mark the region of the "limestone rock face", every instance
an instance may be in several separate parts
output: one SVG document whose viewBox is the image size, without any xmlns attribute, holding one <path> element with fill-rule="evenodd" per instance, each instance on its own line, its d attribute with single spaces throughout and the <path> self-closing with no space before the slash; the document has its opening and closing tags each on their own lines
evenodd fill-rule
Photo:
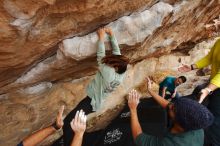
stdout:
<svg viewBox="0 0 220 146">
<path fill-rule="evenodd" d="M 49 2 L 41 1 L 27 1 L 9 1 L 5 0 L 2 4 L 2 9 L 1 14 L 6 20 L 1 22 L 2 26 L 7 26 L 8 30 L 4 29 L 1 41 L 0 53 L 1 57 L 0 68 L 1 66 L 0 83 L 0 93 L 6 93 L 10 90 L 15 90 L 21 87 L 25 87 L 45 81 L 54 82 L 71 78 L 79 78 L 93 74 L 96 70 L 96 64 L 95 57 L 97 36 L 95 32 L 84 35 L 89 32 L 104 24 L 112 28 L 115 32 L 123 53 L 127 56 L 131 58 L 132 62 L 135 62 L 151 56 L 160 56 L 173 50 L 183 43 L 188 42 L 195 42 L 208 36 L 203 26 L 219 15 L 219 3 L 216 1 L 204 1 L 198 0 L 192 1 L 142 1 L 95 1 L 91 3 L 87 1 L 53 1 Z M 16 35 L 11 33 L 16 31 Z M 29 10 L 29 4 L 31 9 Z"/>
<path fill-rule="evenodd" d="M 27 0 L 2 0 L 0 3 L 0 12 L 1 20 L 0 24 L 1 28 L 1 37 L 0 35 L 1 43 L 0 51 L 1 59 L 0 64 L 1 70 L 0 81 L 0 86 L 4 86 L 14 80 L 22 74 L 30 69 L 30 65 L 31 67 L 41 60 L 55 53 L 57 49 L 56 44 L 62 40 L 71 36 L 82 35 L 92 31 L 101 25 L 106 24 L 124 15 L 127 15 L 133 12 L 150 6 L 157 2 L 153 0 L 149 1 L 150 0 L 124 0 L 120 1 L 114 0 L 96 0 L 92 1 L 82 0 L 56 0 L 51 1 L 41 0 L 35 0 L 31 1 Z"/>
<path fill-rule="evenodd" d="M 153 34 L 153 31 L 157 29 L 158 27 L 162 26 L 163 19 L 170 14 L 173 10 L 173 6 L 169 4 L 163 2 L 159 2 L 153 6 L 149 9 L 139 12 L 134 13 L 131 15 L 122 17 L 115 21 L 107 25 L 106 27 L 110 27 L 115 32 L 115 36 L 118 40 L 118 43 L 122 45 L 122 44 L 130 46 L 143 42 L 146 37 Z M 84 59 L 87 57 L 94 55 L 96 53 L 98 37 L 97 38 L 96 32 L 92 33 L 82 37 L 74 37 L 71 39 L 65 39 L 60 46 L 63 53 L 67 56 L 71 57 L 76 60 Z"/>
<path fill-rule="evenodd" d="M 124 98 L 128 91 L 134 88 L 140 89 L 139 87 L 147 75 L 153 75 L 157 84 L 159 82 L 158 75 L 163 74 L 160 78 L 169 74 L 180 75 L 177 71 L 177 67 L 183 63 L 188 64 L 194 62 L 208 53 L 210 47 L 214 44 L 215 40 L 199 44 L 194 48 L 196 44 L 210 37 L 210 32 L 208 33 L 205 26 L 217 18 L 220 12 L 220 2 L 216 0 L 212 1 L 196 0 L 187 1 L 173 0 L 97 0 L 90 1 L 84 0 L 0 0 L 0 7 L 0 113 L 0 133 L 0 145 L 13 146 L 30 133 L 40 128 L 47 126 L 53 122 L 58 109 L 61 104 L 66 106 L 65 112 L 66 114 L 74 108 L 86 95 L 85 88 L 92 79 L 97 70 L 96 56 L 97 44 L 97 40 L 96 29 L 103 25 L 112 28 L 120 46 L 122 53 L 131 59 L 131 64 L 128 69 L 124 82 L 107 99 L 104 106 L 97 112 L 89 115 L 88 131 L 93 131 L 105 127 L 120 110 L 123 106 L 125 102 Z M 178 89 L 184 95 L 190 93 L 193 87 L 207 79 L 208 77 L 195 77 L 195 73 L 188 73 L 189 82 Z M 60 135 L 56 134 L 41 145 L 48 145 Z M 106 36 L 105 44 L 109 54 L 111 49 L 107 36 Z M 218 35 L 218 31 L 211 34 Z M 157 91 L 156 85 L 154 90 Z"/>
</svg>

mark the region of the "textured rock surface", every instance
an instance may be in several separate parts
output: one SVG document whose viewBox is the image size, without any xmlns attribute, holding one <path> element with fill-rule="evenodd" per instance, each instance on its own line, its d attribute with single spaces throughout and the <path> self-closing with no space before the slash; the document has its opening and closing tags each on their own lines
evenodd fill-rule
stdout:
<svg viewBox="0 0 220 146">
<path fill-rule="evenodd" d="M 125 95 L 132 88 L 140 89 L 139 85 L 142 84 L 143 80 L 146 75 L 153 75 L 157 84 L 165 74 L 179 75 L 176 71 L 177 67 L 183 63 L 191 63 L 205 55 L 208 51 L 208 48 L 214 43 L 204 43 L 191 50 L 198 42 L 209 37 L 209 35 L 204 26 L 219 16 L 220 10 L 220 6 L 219 1 L 215 0 L 211 1 L 197 0 L 188 1 L 170 0 L 123 0 L 119 1 L 115 0 L 96 0 L 92 1 L 80 0 L 1 0 L 0 4 L 0 95 L 0 130 L 0 145 L 6 145 L 10 146 L 14 145 L 24 137 L 34 131 L 51 123 L 54 119 L 56 112 L 60 105 L 66 105 L 65 113 L 68 113 L 81 100 L 86 96 L 85 88 L 97 70 L 97 66 L 95 57 L 97 37 L 95 31 L 99 26 L 107 25 L 113 29 L 120 45 L 123 54 L 131 58 L 132 64 L 129 68 L 126 79 L 123 83 L 113 94 L 109 96 L 104 107 L 94 114 L 90 115 L 90 119 L 87 130 L 91 131 L 105 127 L 109 122 L 120 110 L 123 105 Z M 187 75 L 191 81 L 179 88 L 180 92 L 184 94 L 190 93 L 193 87 L 208 77 L 198 77 L 194 78 L 195 73 L 191 73 Z M 53 141 L 58 135 L 48 140 Z M 47 141 L 42 145 L 49 145 Z M 106 46 L 109 42 L 106 38 Z M 156 84 L 154 89 L 157 90 Z"/>
<path fill-rule="evenodd" d="M 129 16 L 125 16 L 120 18 L 114 22 L 113 22 L 106 26 L 109 27 L 114 31 L 119 44 L 122 44 L 130 46 L 143 42 L 146 37 L 153 34 L 153 33 L 157 28 L 162 26 L 163 19 L 169 14 L 173 11 L 173 7 L 169 4 L 163 2 L 159 2 L 150 8 L 142 12 L 137 12 Z M 85 58 L 91 56 L 95 54 L 97 49 L 97 44 L 98 38 L 96 34 L 96 32 L 94 32 L 90 34 L 82 37 L 75 37 L 71 39 L 68 39 L 64 40 L 60 46 L 63 53 L 67 56 L 71 57 L 76 60 L 84 59 Z M 167 41 L 167 43 L 171 43 L 172 42 Z"/>
<path fill-rule="evenodd" d="M 76 2 L 78 7 L 75 6 L 72 1 L 64 1 L 66 2 L 57 1 L 52 5 L 45 4 L 46 6 L 40 9 L 40 5 L 44 2 L 39 2 L 39 4 L 32 5 L 33 9 L 28 11 L 28 15 L 30 19 L 20 19 L 24 16 L 15 20 L 11 19 L 12 22 L 24 20 L 30 22 L 34 21 L 36 23 L 31 23 L 31 27 L 26 27 L 26 23 L 21 23 L 16 28 L 8 21 L 7 26 L 13 27 L 20 34 L 25 35 L 12 39 L 8 39 L 11 43 L 5 43 L 4 38 L 0 50 L 1 60 L 0 65 L 1 69 L 0 82 L 1 86 L 0 93 L 6 93 L 10 90 L 16 89 L 20 87 L 24 87 L 46 81 L 55 82 L 62 80 L 66 80 L 70 78 L 79 78 L 93 74 L 96 70 L 96 63 L 94 55 L 95 50 L 94 43 L 98 38 L 94 33 L 81 37 L 72 38 L 84 43 L 79 45 L 86 46 L 80 48 L 78 43 L 73 46 L 69 49 L 62 44 L 55 45 L 60 41 L 71 36 L 82 35 L 93 30 L 99 26 L 107 23 L 131 12 L 138 10 L 138 12 L 134 12 L 131 16 L 125 16 L 108 25 L 115 29 L 120 44 L 124 54 L 131 58 L 133 62 L 152 56 L 160 56 L 165 53 L 169 53 L 170 51 L 175 49 L 180 45 L 189 41 L 193 43 L 208 36 L 205 30 L 204 25 L 219 15 L 219 6 L 218 1 L 204 1 L 198 0 L 192 1 L 164 1 L 157 3 L 159 1 L 120 1 L 108 1 L 106 0 L 96 4 L 96 0 L 93 5 L 84 1 Z M 20 1 L 11 1 L 11 3 L 20 4 Z M 140 29 L 141 24 L 145 24 L 141 28 L 148 29 L 144 31 Z M 106 7 L 112 2 L 111 9 Z M 80 61 L 74 59 L 80 60 L 80 57 L 87 58 Z M 72 24 L 80 21 L 77 26 Z M 151 19 L 153 15 L 158 19 Z M 24 37 L 26 38 L 22 43 L 21 39 Z M 58 49 L 59 46 L 64 49 Z M 39 11 L 35 11 L 38 7 Z M 136 34 L 132 38 L 132 34 Z M 69 41 L 65 39 L 63 42 Z M 91 48 L 87 46 L 90 44 Z M 19 78 L 20 74 L 23 76 Z M 3 12 L 7 10 L 5 8 Z M 28 39 L 30 37 L 33 39 Z"/>
<path fill-rule="evenodd" d="M 82 35 L 92 31 L 101 25 L 108 23 L 124 15 L 126 15 L 134 11 L 148 7 L 157 2 L 153 0 L 149 1 L 150 0 L 124 0 L 120 1 L 114 0 L 96 0 L 92 1 L 82 0 L 65 0 L 49 1 L 39 0 L 3 0 L 0 1 L 1 31 L 1 45 L 0 49 L 1 55 L 0 65 L 1 69 L 0 81 L 0 86 L 6 85 L 17 78 L 23 73 L 29 70 L 31 66 L 50 55 L 55 53 L 57 48 L 55 45 L 63 39 L 71 36 Z"/>
</svg>

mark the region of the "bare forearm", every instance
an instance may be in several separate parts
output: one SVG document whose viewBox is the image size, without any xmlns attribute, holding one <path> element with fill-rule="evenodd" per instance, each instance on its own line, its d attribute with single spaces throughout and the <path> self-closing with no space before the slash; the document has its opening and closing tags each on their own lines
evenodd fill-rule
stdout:
<svg viewBox="0 0 220 146">
<path fill-rule="evenodd" d="M 163 88 L 162 93 L 162 97 L 165 98 L 166 90 L 166 88 Z"/>
<path fill-rule="evenodd" d="M 117 41 L 115 37 L 113 35 L 110 37 L 112 48 L 113 48 L 112 53 L 115 55 L 121 55 L 119 46 Z"/>
<path fill-rule="evenodd" d="M 72 141 L 71 146 L 81 146 L 82 144 L 83 134 L 75 134 Z"/>
<path fill-rule="evenodd" d="M 211 89 L 213 91 L 217 89 L 218 87 L 215 85 L 211 83 L 209 84 L 208 84 L 207 88 Z"/>
<path fill-rule="evenodd" d="M 170 101 L 168 101 L 154 92 L 152 90 L 148 90 L 149 93 L 158 103 L 159 104 L 164 108 L 166 108 L 169 102 Z"/>
<path fill-rule="evenodd" d="M 177 92 L 177 90 L 175 88 L 173 95 L 172 93 L 172 97 L 175 97 Z"/>
<path fill-rule="evenodd" d="M 136 108 L 135 110 L 131 110 L 131 127 L 133 139 L 135 140 L 137 136 L 141 134 L 142 133 L 142 129 L 138 120 L 137 112 Z"/>
<path fill-rule="evenodd" d="M 34 146 L 38 144 L 48 137 L 49 136 L 56 132 L 56 130 L 51 126 L 48 127 L 40 130 L 28 137 L 23 140 L 23 145 L 26 146 Z"/>
</svg>

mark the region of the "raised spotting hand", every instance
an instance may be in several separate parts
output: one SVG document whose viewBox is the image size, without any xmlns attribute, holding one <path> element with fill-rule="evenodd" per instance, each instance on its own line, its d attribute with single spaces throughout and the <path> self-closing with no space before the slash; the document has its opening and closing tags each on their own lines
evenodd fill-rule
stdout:
<svg viewBox="0 0 220 146">
<path fill-rule="evenodd" d="M 139 103 L 140 95 L 137 91 L 133 89 L 133 90 L 129 92 L 128 103 L 128 107 L 129 105 L 130 110 L 132 110 L 136 109 Z"/>
<path fill-rule="evenodd" d="M 72 129 L 75 133 L 76 135 L 78 134 L 83 135 L 85 131 L 86 127 L 86 124 L 87 118 L 84 112 L 82 111 L 84 110 L 80 110 L 79 112 L 78 110 L 74 118 L 71 122 L 70 124 Z"/>
<path fill-rule="evenodd" d="M 178 71 L 182 73 L 188 72 L 191 71 L 191 66 L 187 65 L 185 65 L 183 64 L 182 66 L 178 68 Z"/>
</svg>

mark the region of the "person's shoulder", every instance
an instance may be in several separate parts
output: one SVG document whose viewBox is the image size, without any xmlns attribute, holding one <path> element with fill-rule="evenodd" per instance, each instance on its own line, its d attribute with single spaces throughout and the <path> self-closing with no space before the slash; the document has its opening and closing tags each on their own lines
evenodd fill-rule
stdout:
<svg viewBox="0 0 220 146">
<path fill-rule="evenodd" d="M 170 78 L 170 76 L 166 76 L 164 80 L 166 80 Z"/>
<path fill-rule="evenodd" d="M 194 130 L 187 132 L 186 137 L 188 138 L 186 139 L 191 139 L 191 141 L 198 141 L 199 142 L 200 141 L 201 144 L 202 142 L 199 140 L 203 139 L 204 139 L 204 130 L 202 129 L 198 129 L 200 130 Z M 197 145 L 200 145 L 198 142 Z"/>
<path fill-rule="evenodd" d="M 191 137 L 195 137 L 193 136 L 199 137 L 203 137 L 204 135 L 204 130 L 202 129 L 197 129 L 199 130 L 194 130 L 186 132 L 185 134 Z"/>
<path fill-rule="evenodd" d="M 115 78 L 116 74 L 115 69 L 109 66 L 104 64 L 99 70 L 101 74 L 104 79 L 110 79 Z"/>
<path fill-rule="evenodd" d="M 176 134 L 168 133 L 167 134 L 166 136 L 165 134 L 165 138 L 167 143 L 172 143 L 169 146 L 175 143 L 179 146 L 184 146 L 188 145 L 192 146 L 190 145 L 197 146 L 202 146 L 202 143 L 204 143 L 200 140 L 204 139 L 204 135 L 202 130 L 201 129 L 199 130 L 194 130 L 181 133 Z M 196 145 L 195 143 L 196 141 Z"/>
<path fill-rule="evenodd" d="M 171 80 L 170 76 L 166 76 L 160 84 L 165 84 L 169 82 L 171 82 L 172 78 Z"/>
<path fill-rule="evenodd" d="M 220 38 L 218 39 L 217 39 L 216 43 L 220 43 Z"/>
<path fill-rule="evenodd" d="M 138 145 L 143 145 L 143 141 L 144 143 L 147 139 L 148 142 L 148 140 L 153 138 L 154 136 L 149 135 L 145 133 L 142 133 L 138 135 L 135 139 L 135 143 Z"/>
<path fill-rule="evenodd" d="M 193 130 L 194 133 L 198 133 L 203 134 L 204 132 L 204 130 L 203 129 L 199 129 L 197 130 Z"/>
<path fill-rule="evenodd" d="M 177 78 L 173 76 L 172 76 L 168 76 L 164 79 L 167 80 L 172 80 Z"/>
<path fill-rule="evenodd" d="M 218 39 L 217 39 L 214 45 L 215 48 L 217 46 L 220 47 L 220 38 Z"/>
<path fill-rule="evenodd" d="M 104 64 L 100 67 L 100 71 L 105 71 L 110 73 L 115 72 L 115 69 L 105 64 Z"/>
</svg>

